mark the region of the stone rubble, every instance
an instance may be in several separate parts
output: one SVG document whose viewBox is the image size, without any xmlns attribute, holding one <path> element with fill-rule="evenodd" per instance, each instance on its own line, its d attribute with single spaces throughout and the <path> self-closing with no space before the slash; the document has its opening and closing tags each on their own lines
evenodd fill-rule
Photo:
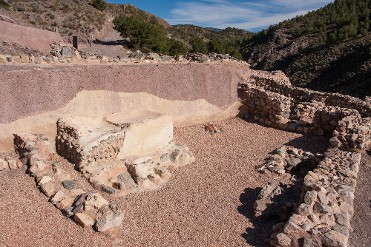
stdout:
<svg viewBox="0 0 371 247">
<path fill-rule="evenodd" d="M 257 167 L 257 170 L 262 173 L 266 173 L 267 171 L 276 173 L 277 174 L 283 174 L 288 173 L 295 174 L 300 176 L 306 175 L 309 170 L 313 170 L 316 166 L 323 158 L 323 154 L 320 153 L 314 154 L 313 153 L 289 146 L 285 145 L 279 148 L 278 148 L 271 153 L 265 160 L 262 166 Z"/>
<path fill-rule="evenodd" d="M 60 167 L 62 162 L 66 162 L 53 151 L 52 143 L 43 135 L 21 134 L 15 136 L 15 148 L 27 170 L 26 170 L 35 180 L 41 191 L 49 198 L 51 203 L 57 208 L 61 210 L 64 215 L 71 218 L 77 223 L 84 227 L 93 227 L 98 231 L 103 232 L 118 226 L 122 224 L 124 215 L 122 207 L 114 203 L 110 203 L 106 200 L 98 193 L 86 192 L 78 187 L 67 171 Z M 110 211 L 105 208 L 113 209 Z"/>
<path fill-rule="evenodd" d="M 15 153 L 11 153 L 4 151 L 0 151 L 0 172 L 5 171 L 13 170 L 23 168 L 23 165 L 21 161 L 20 161 Z"/>
<path fill-rule="evenodd" d="M 210 54 L 192 53 L 184 56 L 180 55 L 174 56 L 162 55 L 155 53 L 144 53 L 140 50 L 130 51 L 123 55 L 115 57 L 111 57 L 101 56 L 94 53 L 83 52 L 71 47 L 62 44 L 54 43 L 51 45 L 49 53 L 45 55 L 29 56 L 27 55 L 13 56 L 5 54 L 0 54 L 0 64 L 74 64 L 78 63 L 95 64 L 115 64 L 138 63 L 187 63 L 191 62 L 202 63 L 207 63 L 229 61 L 233 61 L 245 64 L 247 62 L 240 61 L 227 54 L 208 53 Z"/>
</svg>

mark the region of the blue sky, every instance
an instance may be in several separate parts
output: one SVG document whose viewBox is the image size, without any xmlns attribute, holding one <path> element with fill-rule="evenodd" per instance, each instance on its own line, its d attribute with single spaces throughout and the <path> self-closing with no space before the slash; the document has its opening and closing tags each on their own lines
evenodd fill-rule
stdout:
<svg viewBox="0 0 371 247">
<path fill-rule="evenodd" d="M 192 24 L 204 27 L 213 27 L 218 28 L 235 27 L 251 31 L 258 31 L 278 22 L 301 15 L 324 6 L 333 1 L 329 0 L 229 0 L 203 0 L 199 1 L 185 0 L 133 0 L 129 1 L 121 0 L 108 0 L 106 2 L 126 4 L 130 3 L 142 9 L 160 17 L 172 24 Z"/>
</svg>

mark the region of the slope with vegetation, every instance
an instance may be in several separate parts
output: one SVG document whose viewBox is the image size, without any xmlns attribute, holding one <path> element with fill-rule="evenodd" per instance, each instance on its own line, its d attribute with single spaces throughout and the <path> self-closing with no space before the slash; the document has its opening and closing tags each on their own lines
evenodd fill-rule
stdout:
<svg viewBox="0 0 371 247">
<path fill-rule="evenodd" d="M 293 84 L 323 91 L 340 92 L 360 97 L 371 95 L 371 41 L 370 26 L 371 2 L 367 0 L 338 0 L 316 11 L 311 12 L 306 15 L 282 22 L 263 31 L 245 44 L 243 49 L 244 57 L 254 68 L 266 70 L 282 70 L 289 76 Z"/>
<path fill-rule="evenodd" d="M 119 5 L 106 3 L 104 0 L 66 0 L 62 1 L 56 0 L 14 0 L 10 1 L 0 0 L 0 13 L 3 13 L 19 21 L 21 24 L 47 30 L 59 32 L 64 37 L 69 38 L 73 35 L 78 35 L 82 41 L 86 41 L 91 34 L 95 34 L 102 30 L 109 19 L 118 14 L 124 14 L 128 15 L 141 13 L 158 19 L 160 19 L 129 4 Z M 162 23 L 166 22 L 162 20 Z"/>
<path fill-rule="evenodd" d="M 235 28 L 229 28 L 222 30 L 212 30 L 190 25 L 166 26 L 161 23 L 155 18 L 148 18 L 142 13 L 137 13 L 129 15 L 121 14 L 114 19 L 114 28 L 121 33 L 122 37 L 126 37 L 130 39 L 130 43 L 132 48 L 144 51 L 151 51 L 173 55 L 185 54 L 189 52 L 196 52 L 205 53 L 212 52 L 225 54 L 225 52 L 237 58 L 242 58 L 240 51 L 241 44 L 246 40 L 251 37 L 251 33 Z"/>
<path fill-rule="evenodd" d="M 81 41 L 88 41 L 89 35 L 98 33 L 105 28 L 109 20 L 115 18 L 114 23 L 114 27 L 121 33 L 123 38 L 129 38 L 129 48 L 142 50 L 147 52 L 151 51 L 170 55 L 185 54 L 189 52 L 197 52 L 206 53 L 210 52 L 223 53 L 228 53 L 234 57 L 242 59 L 240 48 L 241 44 L 252 36 L 252 34 L 243 30 L 232 28 L 228 28 L 224 30 L 202 28 L 190 25 L 172 26 L 164 20 L 129 4 L 112 4 L 108 3 L 103 0 L 66 0 L 62 1 L 52 0 L 14 0 L 12 1 L 0 0 L 0 12 L 20 21 L 23 25 L 27 25 L 38 28 L 53 31 L 57 31 L 69 41 L 72 35 L 78 35 Z"/>
</svg>

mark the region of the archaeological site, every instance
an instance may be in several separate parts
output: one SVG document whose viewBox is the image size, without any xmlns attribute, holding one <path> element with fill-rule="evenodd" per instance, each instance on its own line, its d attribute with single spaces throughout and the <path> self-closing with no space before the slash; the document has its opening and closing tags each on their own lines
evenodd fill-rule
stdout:
<svg viewBox="0 0 371 247">
<path fill-rule="evenodd" d="M 281 70 L 259 70 L 247 62 L 226 54 L 190 52 L 186 55 L 164 55 L 160 53 L 131 50 L 124 53 L 119 49 L 124 44 L 106 40 L 90 41 L 74 38 L 74 44 L 56 31 L 46 30 L 15 21 L 16 16 L 2 10 L 0 14 L 0 80 L 1 86 L 0 126 L 0 246 L 217 246 L 346 247 L 371 246 L 370 182 L 371 170 L 371 98 L 314 90 L 298 86 Z M 5 1 L 11 10 L 15 5 L 10 1 Z M 26 40 L 22 34 L 32 38 Z"/>
</svg>

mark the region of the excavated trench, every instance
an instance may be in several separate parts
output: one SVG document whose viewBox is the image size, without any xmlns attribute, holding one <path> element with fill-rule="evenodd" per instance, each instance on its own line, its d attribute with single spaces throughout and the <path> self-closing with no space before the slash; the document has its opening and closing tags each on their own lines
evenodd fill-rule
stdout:
<svg viewBox="0 0 371 247">
<path fill-rule="evenodd" d="M 280 74 L 260 74 L 240 65 L 227 66 L 219 64 L 153 64 L 149 65 L 107 66 L 87 66 L 55 68 L 38 68 L 26 67 L 22 70 L 10 69 L 0 74 L 0 80 L 4 81 L 4 96 L 7 103 L 0 106 L 0 149 L 12 150 L 12 134 L 26 132 L 39 135 L 20 135 L 17 142 L 31 176 L 35 178 L 38 186 L 57 208 L 83 226 L 92 226 L 99 231 L 105 231 L 113 226 L 119 229 L 110 235 L 111 241 L 131 245 L 153 244 L 160 245 L 171 242 L 178 246 L 199 243 L 217 244 L 266 246 L 270 237 L 272 246 L 286 243 L 290 246 L 306 243 L 348 243 L 347 225 L 340 225 L 338 218 L 344 212 L 343 201 L 351 203 L 358 171 L 356 167 L 359 151 L 368 148 L 371 122 L 365 115 L 370 110 L 363 104 L 356 104 L 347 97 L 338 99 L 340 104 L 351 107 L 337 109 L 332 101 L 328 106 L 317 103 L 318 98 L 329 96 L 317 94 L 315 100 L 303 103 L 276 91 L 287 87 L 287 82 L 280 83 Z M 99 186 L 89 188 L 75 176 L 62 176 L 66 171 L 59 169 L 55 164 L 65 162 L 55 154 L 54 145 L 43 146 L 56 136 L 55 122 L 62 117 L 83 115 L 92 119 L 103 119 L 109 114 L 130 112 L 135 109 L 155 111 L 168 116 L 175 126 L 175 139 L 188 146 L 196 159 L 195 163 L 171 171 L 175 176 L 157 190 L 144 190 L 119 199 Z M 67 211 L 60 205 L 67 205 L 69 201 L 56 192 L 61 188 L 59 184 L 71 186 L 71 181 L 76 182 L 82 189 Z M 150 183 L 157 183 L 165 173 L 146 173 L 139 169 L 141 163 L 130 166 L 130 176 L 141 179 L 150 178 Z M 315 214 L 322 220 L 324 214 L 329 214 L 330 224 L 324 229 L 309 224 L 316 219 L 306 219 L 307 208 L 314 205 Z M 329 196 L 338 195 L 340 211 L 334 206 L 332 216 L 324 199 L 322 193 Z M 337 181 L 318 185 L 322 180 L 315 180 L 314 176 L 323 177 L 323 168 L 337 175 Z M 274 92 L 261 88 L 256 80 L 259 75 L 267 82 L 280 85 Z M 232 117 L 237 115 L 242 108 L 242 116 L 254 116 L 251 120 L 274 128 L 267 128 Z M 239 83 L 248 81 L 253 73 L 256 84 L 238 88 Z M 336 129 L 328 147 L 328 137 L 315 137 L 331 133 Z M 292 125 L 305 117 L 306 126 Z M 287 229 L 287 225 L 298 228 L 294 235 Z M 345 164 L 332 165 L 344 156 Z M 63 192 L 73 197 L 76 189 L 67 191 Z M 80 243 L 91 243 L 89 239 L 79 239 Z M 361 117 L 352 106 L 358 105 Z M 76 145 L 76 141 L 68 139 L 71 146 Z M 124 218 L 125 230 L 121 229 L 121 222 Z M 358 137 L 342 138 L 355 133 Z M 279 182 L 264 185 L 272 179 Z M 96 223 L 85 215 L 96 217 Z M 241 108 L 238 95 L 245 105 Z M 100 199 L 99 193 L 103 193 L 106 199 Z M 103 240 L 104 236 L 97 236 L 97 241 Z M 301 134 L 290 133 L 285 130 L 290 130 Z M 309 197 L 318 193 L 318 198 Z M 125 210 L 125 219 L 120 210 Z M 317 93 L 299 92 L 311 95 Z M 283 145 L 288 149 L 277 148 Z M 332 217 L 336 223 L 331 225 Z M 87 169 L 85 174 L 93 171 Z"/>
</svg>

